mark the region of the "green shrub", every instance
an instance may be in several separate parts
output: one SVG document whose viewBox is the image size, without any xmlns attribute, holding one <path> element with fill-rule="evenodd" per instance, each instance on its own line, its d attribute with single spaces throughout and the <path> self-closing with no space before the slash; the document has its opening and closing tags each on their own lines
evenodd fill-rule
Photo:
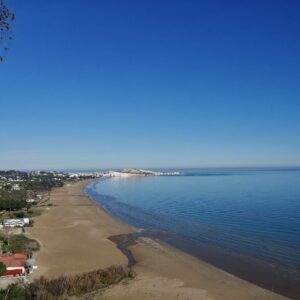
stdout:
<svg viewBox="0 0 300 300">
<path fill-rule="evenodd" d="M 5 273 L 6 269 L 6 267 L 4 263 L 0 262 L 0 276 L 1 276 Z"/>
<path fill-rule="evenodd" d="M 5 289 L 0 289 L 0 299 L 13 300 L 27 300 L 31 299 L 23 285 L 15 284 L 11 284 Z"/>
<path fill-rule="evenodd" d="M 0 193 L 0 210 L 12 211 L 19 210 L 26 207 L 27 204 L 26 199 L 26 191 L 22 190 L 23 191 L 9 191 L 1 190 Z"/>
<path fill-rule="evenodd" d="M 14 214 L 16 218 L 22 218 L 26 217 L 26 216 L 25 212 L 21 211 L 20 211 L 18 212 L 17 212 Z"/>
<path fill-rule="evenodd" d="M 7 242 L 6 240 L 3 246 L 4 250 L 12 252 L 23 252 L 28 250 L 37 251 L 40 249 L 40 245 L 39 244 L 36 240 L 30 239 L 24 235 L 22 234 L 18 234 L 14 235 L 11 235 L 9 236 Z"/>
<path fill-rule="evenodd" d="M 31 209 L 33 210 L 29 210 L 27 214 L 27 217 L 30 218 L 36 217 L 42 215 L 43 211 L 42 209 Z"/>
</svg>

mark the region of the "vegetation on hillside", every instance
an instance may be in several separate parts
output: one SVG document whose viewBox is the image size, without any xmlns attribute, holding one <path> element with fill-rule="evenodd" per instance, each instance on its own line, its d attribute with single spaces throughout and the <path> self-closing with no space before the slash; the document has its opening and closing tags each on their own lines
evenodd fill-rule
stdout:
<svg viewBox="0 0 300 300">
<path fill-rule="evenodd" d="M 38 191 L 48 191 L 55 187 L 59 187 L 63 186 L 63 182 L 62 181 L 58 181 L 53 178 L 49 177 L 47 177 L 45 178 L 38 179 L 31 181 L 27 181 L 25 185 L 25 189 L 27 190 Z"/>
<path fill-rule="evenodd" d="M 0 210 L 12 211 L 21 209 L 27 207 L 26 196 L 26 192 L 24 191 L 15 191 L 11 192 L 7 191 L 1 191 L 0 194 Z"/>
<path fill-rule="evenodd" d="M 26 198 L 34 198 L 38 193 L 49 192 L 52 188 L 59 187 L 63 186 L 63 181 L 54 179 L 56 178 L 47 177 L 45 178 L 29 179 L 21 183 L 22 189 L 17 191 L 11 190 L 11 184 L 3 185 L 2 190 L 0 190 L 0 211 L 13 211 L 20 210 L 27 207 L 27 210 L 32 206 L 26 202 Z"/>
<path fill-rule="evenodd" d="M 0 170 L 0 176 L 2 176 L 9 177 L 13 179 L 17 179 L 18 177 L 23 178 L 28 178 L 28 173 L 24 171 L 12 170 Z"/>
</svg>

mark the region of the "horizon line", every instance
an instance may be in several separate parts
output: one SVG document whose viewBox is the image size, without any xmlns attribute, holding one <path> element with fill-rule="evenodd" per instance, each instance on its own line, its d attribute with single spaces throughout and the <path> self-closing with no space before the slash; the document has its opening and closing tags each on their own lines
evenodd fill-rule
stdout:
<svg viewBox="0 0 300 300">
<path fill-rule="evenodd" d="M 0 169 L 0 171 L 21 171 L 25 172 L 32 171 L 89 171 L 100 171 L 130 169 L 151 169 L 149 170 L 156 169 L 300 169 L 300 165 L 296 165 L 292 166 L 288 165 L 264 165 L 252 166 L 243 165 L 239 166 L 196 166 L 190 167 L 192 166 L 188 166 L 166 167 L 168 166 L 160 167 L 104 167 L 81 167 L 49 168 L 8 168 Z"/>
</svg>

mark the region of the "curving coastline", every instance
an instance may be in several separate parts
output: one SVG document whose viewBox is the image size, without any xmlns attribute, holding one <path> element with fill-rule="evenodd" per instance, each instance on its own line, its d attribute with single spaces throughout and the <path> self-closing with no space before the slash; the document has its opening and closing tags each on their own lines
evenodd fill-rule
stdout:
<svg viewBox="0 0 300 300">
<path fill-rule="evenodd" d="M 29 234 L 41 242 L 41 250 L 37 256 L 38 270 L 32 274 L 32 279 L 41 275 L 48 277 L 54 277 L 64 274 L 73 274 L 106 267 L 113 264 L 127 265 L 127 259 L 111 240 L 113 236 L 125 235 L 136 233 L 135 229 L 123 223 L 112 216 L 84 195 L 84 187 L 91 181 L 82 181 L 51 191 L 50 200 L 53 205 L 48 212 L 36 219 L 35 226 L 28 230 Z M 99 299 L 175 299 L 204 299 L 208 300 L 215 299 L 244 299 L 248 300 L 257 299 L 287 299 L 229 274 L 183 252 L 149 237 L 141 237 L 125 246 L 132 254 L 135 261 L 133 268 L 137 274 L 136 278 L 126 285 L 121 284 L 107 290 Z"/>
</svg>

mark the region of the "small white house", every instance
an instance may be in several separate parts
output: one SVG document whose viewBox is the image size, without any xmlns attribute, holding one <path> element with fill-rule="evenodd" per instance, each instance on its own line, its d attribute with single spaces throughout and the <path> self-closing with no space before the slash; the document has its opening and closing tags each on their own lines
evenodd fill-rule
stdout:
<svg viewBox="0 0 300 300">
<path fill-rule="evenodd" d="M 29 203 L 34 203 L 36 201 L 33 199 L 27 199 L 26 202 Z"/>
</svg>

